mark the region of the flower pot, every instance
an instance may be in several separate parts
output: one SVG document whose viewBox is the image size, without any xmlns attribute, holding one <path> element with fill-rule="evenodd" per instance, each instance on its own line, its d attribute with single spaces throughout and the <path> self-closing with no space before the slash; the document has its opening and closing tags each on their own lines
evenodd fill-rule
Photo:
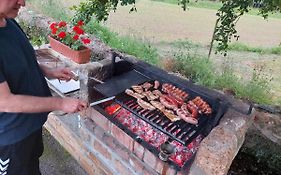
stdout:
<svg viewBox="0 0 281 175">
<path fill-rule="evenodd" d="M 91 51 L 89 48 L 85 47 L 84 46 L 82 50 L 74 50 L 72 49 L 68 46 L 53 38 L 49 36 L 49 40 L 51 48 L 56 51 L 60 53 L 66 57 L 70 59 L 79 64 L 89 63 L 88 62 L 90 61 Z"/>
</svg>

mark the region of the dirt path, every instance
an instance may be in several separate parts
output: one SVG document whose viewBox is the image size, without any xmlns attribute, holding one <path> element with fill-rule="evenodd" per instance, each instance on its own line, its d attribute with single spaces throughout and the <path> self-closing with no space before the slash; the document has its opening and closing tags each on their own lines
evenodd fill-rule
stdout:
<svg viewBox="0 0 281 175">
<path fill-rule="evenodd" d="M 106 23 L 110 28 L 111 30 L 124 35 L 131 35 L 157 42 L 162 41 L 174 41 L 180 39 L 186 39 L 203 44 L 208 44 L 210 41 L 216 18 L 215 14 L 216 10 L 196 8 L 191 8 L 187 11 L 183 11 L 180 7 L 181 6 L 146 0 L 141 0 L 136 3 L 137 11 L 130 14 L 128 14 L 130 7 L 119 7 L 116 12 L 110 14 L 109 19 Z M 262 47 L 277 46 L 281 41 L 281 19 L 276 19 L 270 18 L 268 21 L 259 16 L 244 15 L 240 20 L 237 28 L 240 35 L 240 42 L 241 42 L 255 46 L 264 46 Z"/>
</svg>

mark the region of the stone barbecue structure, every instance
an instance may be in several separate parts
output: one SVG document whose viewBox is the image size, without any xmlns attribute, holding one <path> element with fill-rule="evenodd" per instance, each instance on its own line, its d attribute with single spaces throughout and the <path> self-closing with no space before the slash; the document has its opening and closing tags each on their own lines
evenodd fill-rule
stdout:
<svg viewBox="0 0 281 175">
<path fill-rule="evenodd" d="M 140 139 L 134 136 L 116 120 L 105 114 L 106 108 L 111 105 L 101 105 L 90 107 L 85 111 L 74 115 L 66 115 L 56 111 L 51 113 L 47 122 L 46 127 L 49 131 L 69 152 L 81 165 L 86 170 L 88 174 L 120 174 L 124 175 L 141 174 L 153 175 L 154 174 L 181 175 L 185 174 L 198 175 L 214 175 L 227 174 L 229 168 L 235 156 L 238 152 L 244 141 L 244 137 L 247 130 L 253 121 L 254 111 L 249 105 L 225 95 L 219 92 L 195 85 L 187 81 L 169 74 L 164 71 L 140 61 L 133 57 L 111 49 L 106 46 L 95 38 L 96 43 L 92 46 L 93 57 L 98 57 L 100 61 L 93 62 L 83 65 L 79 65 L 65 58 L 48 47 L 40 48 L 37 51 L 38 61 L 42 64 L 52 67 L 59 66 L 67 66 L 78 72 L 80 80 L 80 90 L 78 91 L 62 95 L 80 98 L 88 101 L 89 103 L 95 101 L 96 94 L 94 86 L 98 83 L 90 78 L 93 77 L 106 82 L 109 78 L 114 77 L 114 71 L 123 71 L 127 69 L 126 64 L 122 64 L 122 59 L 134 65 L 142 65 L 147 70 L 153 70 L 152 74 L 163 74 L 186 86 L 191 90 L 198 90 L 199 94 L 204 95 L 211 99 L 218 99 L 227 105 L 221 115 L 215 123 L 216 125 L 209 129 L 207 133 L 199 133 L 188 143 L 184 149 L 192 150 L 187 163 L 176 162 L 181 158 L 171 156 L 167 163 L 158 158 L 159 149 L 155 149 L 146 143 L 145 138 Z M 28 21 L 28 19 L 42 26 L 47 26 L 47 22 L 42 22 L 42 18 L 34 15 L 31 17 L 25 8 L 21 13 L 20 17 Z M 114 60 L 120 63 L 119 67 L 114 67 Z M 130 110 L 128 115 L 133 115 Z M 117 115 L 113 118 L 118 118 Z"/>
</svg>

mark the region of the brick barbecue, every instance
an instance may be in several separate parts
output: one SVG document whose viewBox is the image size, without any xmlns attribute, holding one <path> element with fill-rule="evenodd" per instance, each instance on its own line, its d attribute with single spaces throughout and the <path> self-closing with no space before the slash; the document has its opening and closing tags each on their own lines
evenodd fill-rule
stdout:
<svg viewBox="0 0 281 175">
<path fill-rule="evenodd" d="M 115 99 L 89 108 L 85 113 L 79 115 L 75 132 L 68 131 L 74 136 L 67 136 L 65 140 L 60 141 L 80 163 L 89 174 L 166 174 L 170 175 L 195 174 L 225 174 L 235 156 L 242 144 L 246 130 L 251 121 L 251 108 L 243 103 L 237 101 L 222 94 L 194 84 L 177 76 L 168 73 L 158 68 L 132 58 L 123 57 L 113 52 L 108 57 L 101 61 L 81 66 L 67 61 L 60 55 L 48 49 L 44 49 L 37 52 L 39 56 L 53 58 L 59 58 L 59 63 L 64 63 L 79 71 L 81 86 L 80 93 L 67 94 L 71 96 L 75 94 L 91 103 L 97 100 L 114 95 Z M 198 124 L 190 124 L 181 119 L 172 122 L 166 115 L 164 111 L 159 109 L 149 110 L 142 108 L 135 98 L 125 93 L 126 89 L 130 89 L 134 85 L 142 85 L 147 82 L 154 84 L 156 79 L 160 84 L 159 91 L 164 92 L 160 85 L 170 84 L 189 94 L 183 103 L 187 103 L 199 97 L 210 106 L 212 111 L 209 115 L 199 111 L 197 118 Z M 53 128 L 67 127 L 62 119 L 53 114 L 48 121 L 47 128 L 56 137 L 65 137 Z M 106 82 L 101 84 L 91 78 L 92 77 Z M 49 61 L 49 65 L 58 64 L 56 59 L 56 63 Z M 73 140 L 71 144 L 67 143 L 67 139 Z M 177 112 L 172 110 L 175 116 Z M 147 98 L 143 99 L 148 102 Z M 44 58 L 43 62 L 47 62 Z"/>
</svg>

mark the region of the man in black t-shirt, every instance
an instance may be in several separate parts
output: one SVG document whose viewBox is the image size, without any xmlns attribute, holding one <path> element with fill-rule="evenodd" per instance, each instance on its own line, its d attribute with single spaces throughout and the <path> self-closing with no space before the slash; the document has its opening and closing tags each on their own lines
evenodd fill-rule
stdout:
<svg viewBox="0 0 281 175">
<path fill-rule="evenodd" d="M 49 111 L 60 110 L 69 113 L 79 112 L 87 107 L 87 103 L 77 99 L 52 97 L 44 77 L 45 76 L 67 81 L 74 77 L 70 70 L 65 68 L 52 70 L 38 64 L 36 58 L 34 50 L 23 32 L 15 20 L 13 20 L 18 14 L 20 7 L 25 5 L 25 0 L 0 0 L 0 174 L 17 175 L 40 175 L 39 164 L 39 158 L 43 152 L 42 135 L 42 127 L 47 119 L 47 115 Z"/>
</svg>

